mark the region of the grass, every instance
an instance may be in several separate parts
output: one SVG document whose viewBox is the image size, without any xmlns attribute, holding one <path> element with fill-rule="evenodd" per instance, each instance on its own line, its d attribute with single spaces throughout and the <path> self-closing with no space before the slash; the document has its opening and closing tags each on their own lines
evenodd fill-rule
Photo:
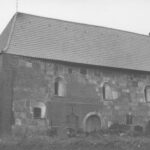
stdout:
<svg viewBox="0 0 150 150">
<path fill-rule="evenodd" d="M 0 150 L 92 150 L 139 150 L 149 150 L 150 144 L 150 138 L 141 136 L 137 137 L 126 136 L 112 135 L 91 135 L 93 136 L 84 137 L 64 138 L 58 137 L 52 138 L 45 136 L 44 136 L 24 137 L 20 138 L 12 136 L 11 137 L 6 136 L 0 139 Z"/>
</svg>

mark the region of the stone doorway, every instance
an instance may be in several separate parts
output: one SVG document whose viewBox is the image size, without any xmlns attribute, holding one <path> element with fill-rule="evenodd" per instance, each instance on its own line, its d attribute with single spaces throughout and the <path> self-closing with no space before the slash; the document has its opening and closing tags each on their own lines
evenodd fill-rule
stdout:
<svg viewBox="0 0 150 150">
<path fill-rule="evenodd" d="M 83 127 L 85 132 L 88 133 L 99 131 L 101 128 L 101 119 L 100 114 L 95 112 L 90 112 L 92 113 L 88 113 L 85 117 L 83 121 Z"/>
</svg>

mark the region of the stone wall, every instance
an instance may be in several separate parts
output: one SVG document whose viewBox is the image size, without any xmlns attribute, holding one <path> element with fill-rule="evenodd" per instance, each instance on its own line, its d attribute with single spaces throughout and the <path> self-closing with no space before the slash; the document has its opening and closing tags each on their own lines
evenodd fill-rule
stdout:
<svg viewBox="0 0 150 150">
<path fill-rule="evenodd" d="M 140 125 L 145 126 L 150 117 L 150 113 L 149 109 L 150 105 L 147 101 L 145 95 L 145 89 L 150 83 L 150 77 L 148 73 L 118 69 L 80 65 L 68 63 L 64 63 L 55 61 L 49 61 L 9 55 L 7 55 L 9 61 L 7 63 L 11 65 L 15 73 L 15 79 L 13 85 L 13 109 L 15 121 L 15 124 L 19 125 L 36 126 L 36 127 L 40 126 L 44 127 L 53 126 L 60 128 L 69 127 L 73 124 L 72 120 L 72 124 L 68 121 L 69 115 L 75 115 L 78 119 L 77 123 L 78 128 L 82 128 L 84 118 L 88 113 L 93 112 L 99 112 L 101 115 L 101 127 L 106 128 L 112 123 L 118 122 L 121 123 L 126 124 L 126 115 L 130 112 L 133 116 L 133 125 Z M 33 109 L 40 104 L 38 103 L 43 103 L 46 107 L 46 111 L 45 116 L 40 119 L 34 118 Z M 38 106 L 43 110 L 42 106 Z"/>
</svg>

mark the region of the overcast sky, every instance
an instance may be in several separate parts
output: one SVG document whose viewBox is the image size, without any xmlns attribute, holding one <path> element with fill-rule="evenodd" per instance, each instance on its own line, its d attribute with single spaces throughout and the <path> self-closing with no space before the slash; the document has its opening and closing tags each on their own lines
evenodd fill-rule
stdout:
<svg viewBox="0 0 150 150">
<path fill-rule="evenodd" d="M 147 35 L 150 31 L 150 0 L 17 0 L 19 1 L 18 10 L 19 12 L 23 12 L 42 16 L 66 20 L 77 22 L 90 24 L 108 27 L 118 29 L 134 32 Z M 16 0 L 0 0 L 0 34 L 16 11 Z"/>
</svg>

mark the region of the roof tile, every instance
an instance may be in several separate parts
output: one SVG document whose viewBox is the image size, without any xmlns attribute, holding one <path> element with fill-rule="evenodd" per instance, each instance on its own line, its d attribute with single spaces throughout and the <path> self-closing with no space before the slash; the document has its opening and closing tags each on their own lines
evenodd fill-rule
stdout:
<svg viewBox="0 0 150 150">
<path fill-rule="evenodd" d="M 12 34 L 8 49 L 6 53 L 25 56 L 32 57 L 65 61 L 69 62 L 86 64 L 119 68 L 138 70 L 146 71 L 150 71 L 150 37 L 134 33 L 127 32 L 108 28 L 89 25 L 70 22 L 55 19 L 40 17 L 32 15 L 20 13 L 17 13 L 16 20 L 13 33 Z"/>
</svg>

